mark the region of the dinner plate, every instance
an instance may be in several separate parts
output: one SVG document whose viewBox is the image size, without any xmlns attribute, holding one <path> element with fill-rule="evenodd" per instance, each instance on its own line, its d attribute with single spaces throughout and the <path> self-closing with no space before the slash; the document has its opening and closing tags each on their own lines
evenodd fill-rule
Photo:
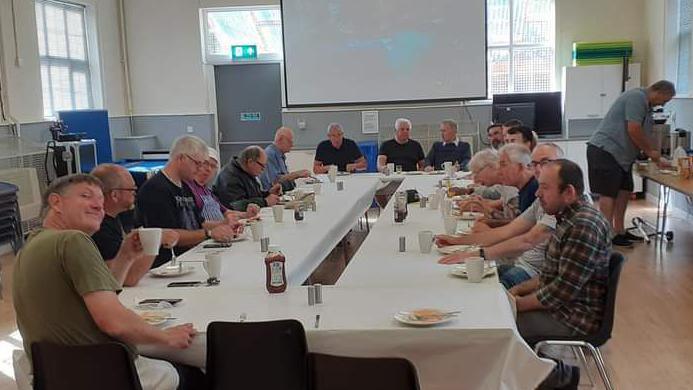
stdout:
<svg viewBox="0 0 693 390">
<path fill-rule="evenodd" d="M 137 313 L 144 321 L 150 325 L 155 326 L 161 325 L 168 321 L 171 317 L 170 313 L 162 311 L 141 311 Z"/>
<path fill-rule="evenodd" d="M 151 276 L 160 277 L 176 277 L 185 275 L 189 274 L 193 272 L 195 268 L 190 265 L 183 265 L 179 268 L 175 267 L 162 266 L 158 268 L 150 270 Z"/>
<path fill-rule="evenodd" d="M 449 322 L 457 318 L 457 314 L 446 314 L 450 312 L 438 309 L 425 308 L 423 309 L 417 309 L 399 312 L 394 315 L 394 319 L 403 324 L 414 326 L 431 326 L 444 323 Z"/>
<path fill-rule="evenodd" d="M 425 173 L 422 171 L 407 171 L 402 173 L 404 175 L 422 175 Z"/>
<path fill-rule="evenodd" d="M 472 245 L 449 245 L 451 246 L 438 247 L 437 250 L 440 253 L 445 255 L 454 254 L 452 253 L 467 251 L 471 249 L 476 248 L 476 246 Z"/>
<path fill-rule="evenodd" d="M 456 216 L 462 220 L 474 220 L 480 217 L 484 217 L 484 214 L 480 212 L 476 212 L 467 211 L 460 213 Z"/>
<path fill-rule="evenodd" d="M 450 273 L 455 276 L 466 278 L 468 277 L 466 268 L 466 264 L 458 264 L 451 268 Z M 496 266 L 491 264 L 484 264 L 484 272 L 483 277 L 487 277 L 495 274 L 496 270 Z"/>
</svg>

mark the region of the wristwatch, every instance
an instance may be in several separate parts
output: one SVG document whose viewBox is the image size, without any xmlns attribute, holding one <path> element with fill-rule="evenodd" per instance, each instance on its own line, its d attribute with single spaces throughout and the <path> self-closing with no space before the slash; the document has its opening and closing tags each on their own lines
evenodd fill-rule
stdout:
<svg viewBox="0 0 693 390">
<path fill-rule="evenodd" d="M 483 247 L 479 247 L 479 257 L 483 258 L 485 261 L 486 259 L 485 251 Z"/>
</svg>

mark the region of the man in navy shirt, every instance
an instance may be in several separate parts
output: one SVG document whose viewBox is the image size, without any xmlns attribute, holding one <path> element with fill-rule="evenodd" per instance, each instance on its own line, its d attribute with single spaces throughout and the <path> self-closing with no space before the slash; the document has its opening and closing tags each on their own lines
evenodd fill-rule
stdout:
<svg viewBox="0 0 693 390">
<path fill-rule="evenodd" d="M 461 141 L 457 138 L 457 123 L 452 120 L 444 120 L 440 125 L 442 141 L 436 142 L 432 145 L 431 149 L 426 157 L 426 171 L 441 170 L 443 163 L 449 161 L 456 165 L 459 165 L 460 169 L 465 170 L 467 165 L 471 158 L 471 148 L 468 143 Z"/>
<path fill-rule="evenodd" d="M 531 153 L 526 146 L 517 144 L 507 144 L 500 149 L 499 154 L 499 162 L 503 184 L 507 185 L 517 187 L 519 191 L 519 208 L 522 213 L 533 203 L 536 198 L 536 192 L 538 188 L 538 184 L 531 166 Z"/>
<path fill-rule="evenodd" d="M 384 142 L 380 147 L 378 158 L 378 170 L 382 172 L 388 163 L 393 163 L 397 166 L 401 166 L 403 171 L 410 171 L 423 170 L 424 166 L 424 153 L 420 143 L 410 138 L 411 123 L 408 119 L 400 118 L 395 121 L 395 135 L 393 139 Z"/>
<path fill-rule="evenodd" d="M 339 171 L 346 172 L 353 172 L 367 169 L 367 162 L 357 144 L 352 140 L 344 138 L 344 133 L 341 125 L 337 123 L 331 123 L 328 127 L 327 135 L 329 140 L 322 141 L 317 147 L 313 169 L 316 174 L 327 173 L 329 165 L 336 165 Z"/>
</svg>

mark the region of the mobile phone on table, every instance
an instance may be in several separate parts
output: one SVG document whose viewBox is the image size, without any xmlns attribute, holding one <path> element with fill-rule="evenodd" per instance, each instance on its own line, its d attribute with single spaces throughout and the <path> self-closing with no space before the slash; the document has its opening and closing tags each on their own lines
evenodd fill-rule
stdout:
<svg viewBox="0 0 693 390">
<path fill-rule="evenodd" d="M 182 301 L 182 299 L 160 299 L 156 298 L 158 299 L 145 299 L 137 303 L 141 305 L 146 304 L 157 304 L 161 302 L 167 302 L 173 306 Z"/>
<path fill-rule="evenodd" d="M 172 282 L 167 285 L 167 287 L 193 287 L 201 285 L 203 283 L 200 281 L 188 281 L 184 282 Z"/>
<path fill-rule="evenodd" d="M 211 243 L 205 244 L 204 243 L 203 248 L 207 249 L 214 248 L 228 248 L 232 246 L 232 243 L 230 242 L 225 243 L 221 242 L 213 242 L 215 243 Z"/>
</svg>

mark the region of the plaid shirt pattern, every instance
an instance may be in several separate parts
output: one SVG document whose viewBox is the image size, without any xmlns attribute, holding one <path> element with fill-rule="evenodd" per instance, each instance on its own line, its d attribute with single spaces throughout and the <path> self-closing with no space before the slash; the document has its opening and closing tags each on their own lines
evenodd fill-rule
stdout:
<svg viewBox="0 0 693 390">
<path fill-rule="evenodd" d="M 609 257 L 611 249 L 609 224 L 601 213 L 589 204 L 581 200 L 568 207 L 558 215 L 556 228 L 547 246 L 546 257 L 540 276 L 540 284 L 537 294 L 538 300 L 547 308 L 554 317 L 570 328 L 577 334 L 591 334 L 597 332 L 603 317 L 606 300 L 609 266 Z"/>
</svg>

